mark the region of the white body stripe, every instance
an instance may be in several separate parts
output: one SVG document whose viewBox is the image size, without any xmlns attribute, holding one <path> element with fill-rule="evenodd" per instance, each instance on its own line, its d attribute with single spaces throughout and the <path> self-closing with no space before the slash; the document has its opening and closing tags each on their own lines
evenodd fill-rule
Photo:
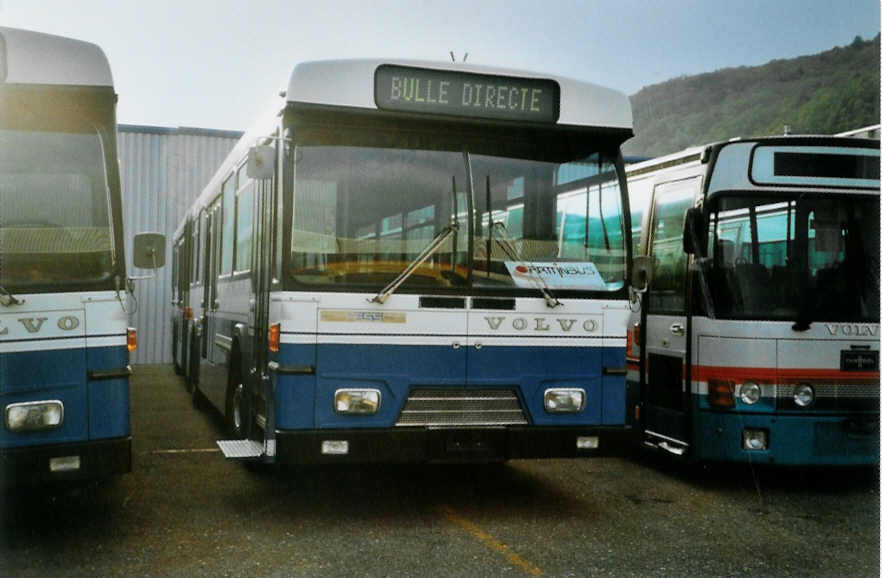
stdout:
<svg viewBox="0 0 882 578">
<path fill-rule="evenodd" d="M 330 343 L 403 345 L 520 346 L 555 347 L 625 347 L 625 324 L 628 313 L 627 303 L 619 301 L 566 299 L 562 308 L 550 310 L 541 298 L 516 298 L 516 310 L 471 309 L 467 307 L 454 309 L 419 307 L 419 295 L 393 295 L 383 305 L 369 302 L 371 295 L 350 293 L 285 292 L 273 294 L 270 309 L 270 323 L 281 323 L 281 343 Z"/>
<path fill-rule="evenodd" d="M 115 292 L 110 292 L 31 294 L 15 294 L 25 303 L 0 308 L 0 353 L 93 347 L 125 346 L 128 317 Z"/>
</svg>

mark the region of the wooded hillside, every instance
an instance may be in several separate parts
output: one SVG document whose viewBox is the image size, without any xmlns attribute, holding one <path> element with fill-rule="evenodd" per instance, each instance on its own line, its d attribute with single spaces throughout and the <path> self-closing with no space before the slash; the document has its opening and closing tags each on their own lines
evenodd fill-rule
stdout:
<svg viewBox="0 0 882 578">
<path fill-rule="evenodd" d="M 790 125 L 793 134 L 831 134 L 880 122 L 880 38 L 878 34 L 875 39 L 866 41 L 858 37 L 848 47 L 837 47 L 823 53 L 786 60 L 774 60 L 762 66 L 730 68 L 693 76 L 685 76 L 643 88 L 631 97 L 636 136 L 625 144 L 624 151 L 627 155 L 656 156 L 677 151 L 686 147 L 734 137 L 782 134 L 786 125 Z"/>
</svg>

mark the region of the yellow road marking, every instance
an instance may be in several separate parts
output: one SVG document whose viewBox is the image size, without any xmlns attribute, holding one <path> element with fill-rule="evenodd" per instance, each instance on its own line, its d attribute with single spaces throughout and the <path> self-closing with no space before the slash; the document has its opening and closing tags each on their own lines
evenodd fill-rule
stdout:
<svg viewBox="0 0 882 578">
<path fill-rule="evenodd" d="M 509 561 L 518 566 L 530 575 L 535 576 L 540 576 L 545 575 L 543 571 L 521 557 L 507 546 L 480 528 L 469 520 L 463 517 L 447 506 L 443 506 L 439 509 L 447 520 L 465 529 L 481 542 L 492 549 L 506 557 Z"/>
</svg>

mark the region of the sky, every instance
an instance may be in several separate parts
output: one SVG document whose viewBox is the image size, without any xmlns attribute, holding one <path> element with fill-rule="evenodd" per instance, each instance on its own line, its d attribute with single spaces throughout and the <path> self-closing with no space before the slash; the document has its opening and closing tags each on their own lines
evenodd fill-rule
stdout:
<svg viewBox="0 0 882 578">
<path fill-rule="evenodd" d="M 23 28 L 90 41 L 101 46 L 109 58 L 119 99 L 117 118 L 119 123 L 245 130 L 286 83 L 293 65 L 304 60 L 364 57 L 389 57 L 448 61 L 452 50 L 459 61 L 467 51 L 469 63 L 523 69 L 573 77 L 633 94 L 643 87 L 677 77 L 821 52 L 851 43 L 857 35 L 869 40 L 880 32 L 880 0 L 502 0 L 360 0 L 0 0 L 0 26 Z"/>
</svg>

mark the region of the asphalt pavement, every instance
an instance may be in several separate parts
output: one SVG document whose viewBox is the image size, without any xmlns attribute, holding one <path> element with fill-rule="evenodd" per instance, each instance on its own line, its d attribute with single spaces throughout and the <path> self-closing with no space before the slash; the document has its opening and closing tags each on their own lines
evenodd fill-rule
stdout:
<svg viewBox="0 0 882 578">
<path fill-rule="evenodd" d="M 880 576 L 879 479 L 876 469 L 791 469 L 685 466 L 645 456 L 541 461 L 519 460 L 493 465 L 328 466 L 262 471 L 224 460 L 213 442 L 224 435 L 218 415 L 193 409 L 182 380 L 168 366 L 136 366 L 132 386 L 133 472 L 114 479 L 75 486 L 6 489 L 1 497 L 0 576 L 807 576 Z"/>
</svg>

